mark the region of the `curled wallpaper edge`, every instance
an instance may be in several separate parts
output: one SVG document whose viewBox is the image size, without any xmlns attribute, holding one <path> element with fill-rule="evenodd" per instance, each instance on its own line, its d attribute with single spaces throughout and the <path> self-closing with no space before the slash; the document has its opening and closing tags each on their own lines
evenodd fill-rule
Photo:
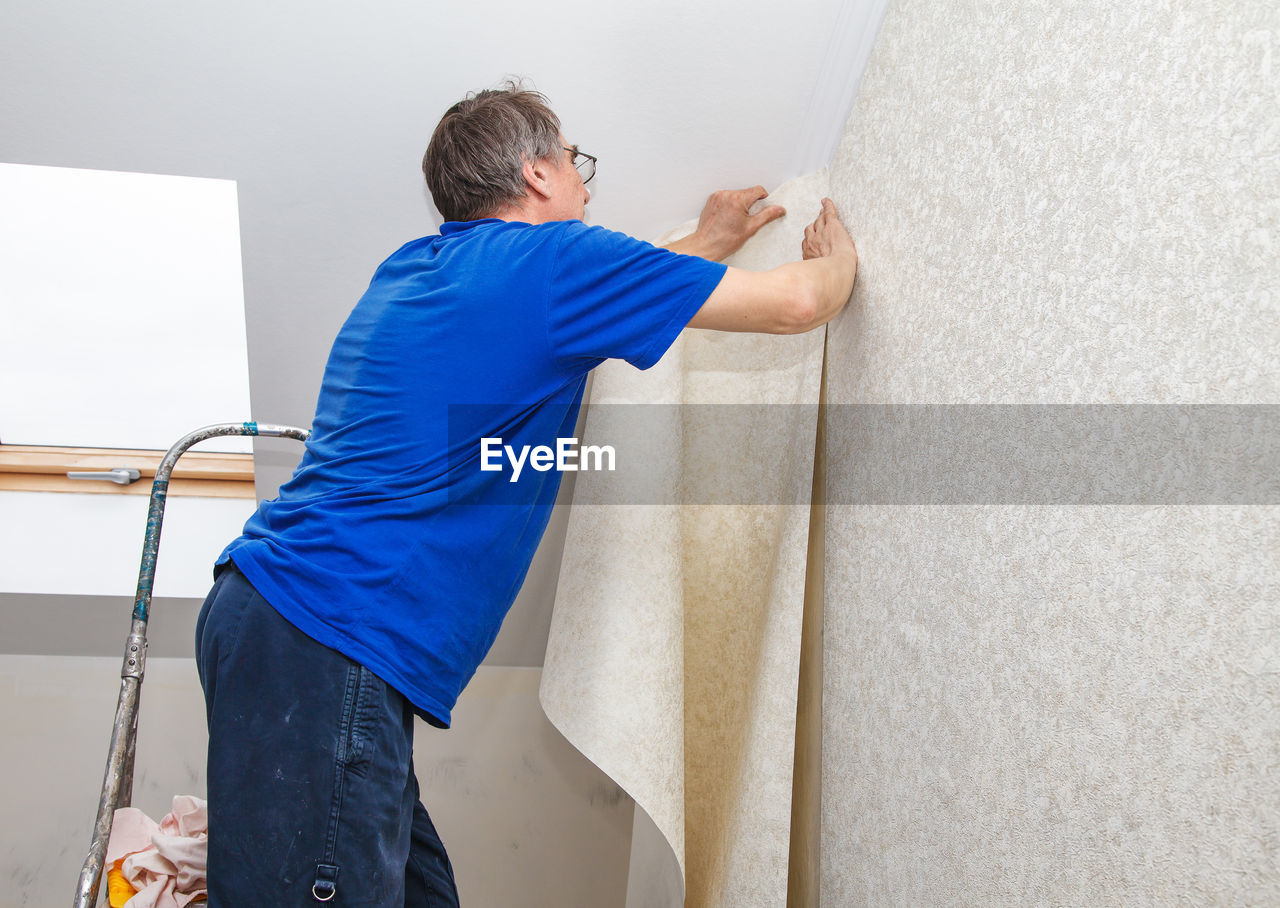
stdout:
<svg viewBox="0 0 1280 908">
<path fill-rule="evenodd" d="M 825 513 L 827 360 L 826 337 L 820 381 L 811 498 L 797 698 L 795 752 L 792 785 L 791 839 L 788 865 L 787 908 L 804 908 L 818 904 L 821 885 L 821 833 L 823 630 L 825 615 L 824 580 L 826 517 Z"/>
<path fill-rule="evenodd" d="M 819 392 L 824 332 L 781 338 L 690 330 L 683 333 L 660 363 L 645 374 L 617 362 L 596 369 L 583 438 L 592 439 L 592 409 L 607 404 L 803 404 L 778 428 L 770 423 L 761 450 L 717 450 L 713 425 L 698 420 L 696 433 L 682 423 L 684 410 L 653 440 L 663 483 L 674 490 L 712 486 L 715 471 L 770 463 L 771 474 L 762 480 L 778 487 L 778 505 L 590 505 L 597 476 L 580 474 L 570 518 L 540 692 L 544 713 L 563 736 L 633 797 L 637 806 L 636 828 L 658 832 L 678 873 L 682 899 L 691 905 L 776 905 L 786 901 L 799 666 L 815 441 L 813 420 Z M 828 188 L 825 170 L 786 183 L 769 197 L 788 208 L 788 217 L 766 226 L 728 264 L 760 271 L 799 258 L 799 242 Z M 628 905 L 668 904 L 672 893 L 633 874 L 628 889 Z M 662 238 L 666 242 L 692 229 L 692 222 Z M 655 861 L 651 840 L 644 859 Z"/>
</svg>

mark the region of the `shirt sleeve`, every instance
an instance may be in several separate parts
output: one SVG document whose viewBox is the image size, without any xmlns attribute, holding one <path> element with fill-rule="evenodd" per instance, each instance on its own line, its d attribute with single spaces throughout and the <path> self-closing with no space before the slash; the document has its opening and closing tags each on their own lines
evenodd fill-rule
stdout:
<svg viewBox="0 0 1280 908">
<path fill-rule="evenodd" d="M 727 270 L 725 265 L 694 256 L 681 255 L 616 232 L 574 221 L 567 222 L 551 271 L 547 302 L 548 336 L 552 353 L 560 364 L 567 367 L 618 357 L 643 370 L 655 365 L 714 290 Z"/>
</svg>

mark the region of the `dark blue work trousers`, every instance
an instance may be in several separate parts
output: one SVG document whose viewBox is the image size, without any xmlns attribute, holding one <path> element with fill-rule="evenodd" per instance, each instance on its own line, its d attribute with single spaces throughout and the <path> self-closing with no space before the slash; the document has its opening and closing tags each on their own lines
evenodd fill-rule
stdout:
<svg viewBox="0 0 1280 908">
<path fill-rule="evenodd" d="M 199 616 L 196 632 L 197 665 L 205 695 L 210 739 L 208 757 L 209 846 L 208 886 L 210 908 L 286 908 L 327 902 L 334 906 L 457 906 L 458 897 L 448 856 L 422 803 L 412 765 L 413 709 L 403 696 L 368 669 L 311 639 L 279 615 L 233 565 L 222 568 Z"/>
</svg>

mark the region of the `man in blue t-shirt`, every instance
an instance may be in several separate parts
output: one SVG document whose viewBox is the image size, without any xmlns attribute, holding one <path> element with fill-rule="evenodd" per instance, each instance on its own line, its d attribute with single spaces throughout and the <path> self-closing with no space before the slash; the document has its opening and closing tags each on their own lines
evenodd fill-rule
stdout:
<svg viewBox="0 0 1280 908">
<path fill-rule="evenodd" d="M 439 234 L 409 242 L 383 262 L 336 338 L 324 375 L 310 439 L 299 467 L 274 500 L 265 501 L 218 560 L 215 583 L 198 620 L 196 646 L 209 723 L 209 904 L 288 906 L 334 899 L 336 904 L 457 904 L 449 859 L 419 799 L 411 758 L 414 715 L 448 728 L 454 703 L 492 643 L 523 581 L 557 493 L 558 472 L 530 470 L 514 485 L 505 471 L 482 470 L 482 439 L 499 437 L 516 450 L 572 436 L 588 372 L 607 358 L 621 358 L 644 370 L 657 362 L 684 327 L 779 333 L 807 332 L 833 318 L 851 294 L 857 254 L 829 199 L 805 233 L 801 260 L 767 272 L 747 272 L 717 263 L 783 210 L 775 206 L 749 214 L 763 188 L 717 193 L 709 200 L 694 234 L 664 249 L 582 222 L 596 160 L 568 143 L 542 95 L 515 87 L 473 95 L 448 110 L 431 139 L 422 168 L 444 222 Z"/>
</svg>

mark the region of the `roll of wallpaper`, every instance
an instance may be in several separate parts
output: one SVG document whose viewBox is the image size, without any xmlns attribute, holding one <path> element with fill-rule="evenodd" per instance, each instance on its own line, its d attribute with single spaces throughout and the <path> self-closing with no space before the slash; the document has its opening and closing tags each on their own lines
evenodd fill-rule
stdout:
<svg viewBox="0 0 1280 908">
<path fill-rule="evenodd" d="M 610 426 L 641 420 L 644 426 L 617 455 L 644 460 L 650 497 L 617 499 L 617 481 L 605 472 L 578 475 L 542 680 L 541 699 L 547 714 L 564 735 L 635 798 L 638 807 L 629 906 L 685 904 L 739 906 L 785 904 L 802 608 L 823 332 L 781 337 L 690 330 L 686 331 L 658 365 L 643 374 L 622 363 L 607 363 L 596 371 L 583 443 L 597 443 Z M 789 215 L 764 227 L 728 264 L 763 270 L 799 258 L 803 227 L 815 217 L 828 186 L 825 171 L 785 183 L 768 200 L 785 206 Z M 661 239 L 668 240 L 693 230 L 692 222 Z"/>
</svg>

